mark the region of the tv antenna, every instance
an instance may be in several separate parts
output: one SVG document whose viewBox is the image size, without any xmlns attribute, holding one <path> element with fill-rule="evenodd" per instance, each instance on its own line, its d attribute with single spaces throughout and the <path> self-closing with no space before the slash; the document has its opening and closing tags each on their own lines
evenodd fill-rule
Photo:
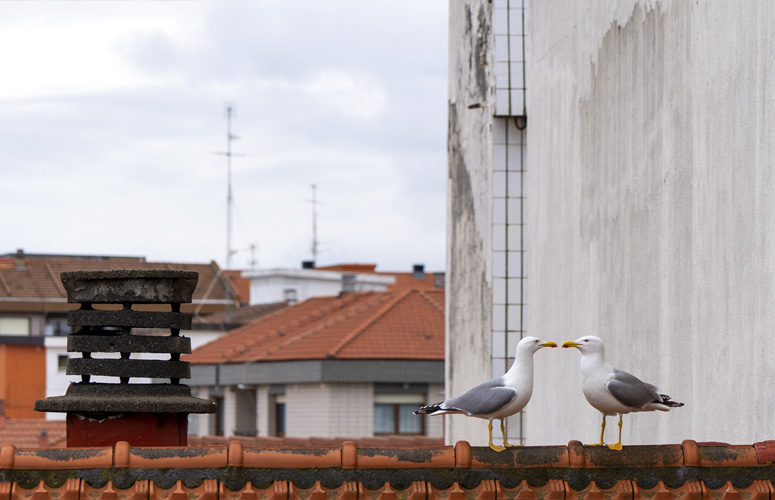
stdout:
<svg viewBox="0 0 775 500">
<path fill-rule="evenodd" d="M 215 152 L 217 154 L 226 156 L 227 164 L 227 199 L 226 232 L 226 242 L 227 248 L 225 265 L 225 269 L 228 270 L 231 268 L 231 259 L 234 253 L 232 246 L 232 207 L 233 203 L 232 188 L 231 159 L 234 156 L 244 156 L 244 153 L 236 153 L 232 152 L 232 141 L 240 139 L 239 136 L 232 134 L 231 127 L 231 122 L 234 111 L 234 107 L 230 104 L 226 106 L 227 126 L 227 150 L 224 152 Z"/>
<path fill-rule="evenodd" d="M 312 197 L 311 201 L 312 205 L 312 242 L 311 246 L 312 258 L 313 262 L 317 262 L 317 258 L 319 242 L 317 236 L 317 207 L 316 188 L 316 184 L 311 184 L 312 192 Z"/>
</svg>

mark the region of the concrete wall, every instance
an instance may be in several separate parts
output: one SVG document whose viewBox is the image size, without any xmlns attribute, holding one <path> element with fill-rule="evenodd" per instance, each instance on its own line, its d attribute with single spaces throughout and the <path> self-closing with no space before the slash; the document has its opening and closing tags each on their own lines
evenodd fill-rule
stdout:
<svg viewBox="0 0 775 500">
<path fill-rule="evenodd" d="M 774 158 L 775 74 L 775 5 L 765 0 L 742 2 L 638 2 L 634 1 L 584 2 L 531 1 L 528 97 L 530 140 L 526 186 L 528 193 L 528 294 L 530 301 L 528 329 L 557 342 L 593 333 L 606 340 L 608 361 L 655 384 L 686 406 L 666 413 L 625 416 L 623 444 L 674 443 L 687 439 L 748 443 L 773 438 L 775 403 L 775 345 L 769 340 L 775 327 L 775 196 Z M 595 443 L 599 434 L 599 414 L 585 403 L 579 387 L 578 351 L 550 351 L 555 363 L 536 363 L 536 393 L 552 394 L 531 401 L 536 417 L 526 419 L 526 431 L 541 444 L 560 444 L 572 439 Z M 612 424 L 606 440 L 614 443 L 616 426 Z"/>
<path fill-rule="evenodd" d="M 491 354 L 492 350 L 492 248 L 491 177 L 493 117 L 494 89 L 494 76 L 492 63 L 493 37 L 491 26 L 492 4 L 486 0 L 457 0 L 450 2 L 449 92 L 447 246 L 446 341 L 446 398 L 458 395 L 492 376 Z M 446 441 L 451 444 L 460 439 L 468 439 L 473 445 L 487 444 L 486 422 L 461 416 L 445 417 Z M 469 109 L 473 104 L 481 107 Z"/>
</svg>

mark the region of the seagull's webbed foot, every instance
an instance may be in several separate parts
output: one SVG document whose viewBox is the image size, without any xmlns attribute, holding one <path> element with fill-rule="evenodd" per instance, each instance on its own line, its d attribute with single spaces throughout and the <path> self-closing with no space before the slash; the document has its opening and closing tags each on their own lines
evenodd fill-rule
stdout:
<svg viewBox="0 0 775 500">
<path fill-rule="evenodd" d="M 619 420 L 618 425 L 619 429 L 618 434 L 618 442 L 615 444 L 607 446 L 612 450 L 621 451 L 622 449 L 621 439 L 622 421 L 622 414 L 619 414 Z"/>
<path fill-rule="evenodd" d="M 490 448 L 495 451 L 497 452 L 501 452 L 506 450 L 506 447 L 504 446 L 496 445 L 492 443 L 490 443 Z"/>
</svg>

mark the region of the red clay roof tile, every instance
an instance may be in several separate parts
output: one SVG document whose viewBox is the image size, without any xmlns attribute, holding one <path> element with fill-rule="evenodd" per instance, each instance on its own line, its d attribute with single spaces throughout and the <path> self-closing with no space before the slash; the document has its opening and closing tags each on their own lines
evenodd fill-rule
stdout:
<svg viewBox="0 0 775 500">
<path fill-rule="evenodd" d="M 406 500 L 635 500 L 649 498 L 656 500 L 770 500 L 774 495 L 775 465 L 750 465 L 748 454 L 739 452 L 752 446 L 715 445 L 717 455 L 726 454 L 727 460 L 709 460 L 705 466 L 688 468 L 677 460 L 668 465 L 660 457 L 671 456 L 674 450 L 691 450 L 689 445 L 639 446 L 635 453 L 625 454 L 602 447 L 582 446 L 580 452 L 592 456 L 603 454 L 622 457 L 618 464 L 574 469 L 558 465 L 555 447 L 533 447 L 511 448 L 501 453 L 460 442 L 454 447 L 446 446 L 411 448 L 358 448 L 350 441 L 339 447 L 305 448 L 248 448 L 234 440 L 225 447 L 128 448 L 128 455 L 142 460 L 120 459 L 122 442 L 113 447 L 113 464 L 109 459 L 112 449 L 17 450 L 10 443 L 2 447 L 3 462 L 13 469 L 4 471 L 5 482 L 0 482 L 0 498 L 259 498 L 279 500 L 355 500 L 359 499 Z M 517 457 L 522 454 L 556 458 L 535 464 L 544 468 L 538 471 L 521 467 Z M 515 464 L 508 472 L 497 468 L 504 462 Z M 471 469 L 471 459 L 465 457 L 466 449 L 477 457 Z M 118 461 L 129 462 L 130 472 L 122 468 Z"/>
</svg>

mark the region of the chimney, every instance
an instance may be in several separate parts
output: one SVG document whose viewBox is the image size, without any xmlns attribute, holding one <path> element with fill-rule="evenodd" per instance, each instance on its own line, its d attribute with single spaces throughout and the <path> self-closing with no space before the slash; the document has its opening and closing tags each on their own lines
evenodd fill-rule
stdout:
<svg viewBox="0 0 775 500">
<path fill-rule="evenodd" d="M 423 279 L 425 278 L 424 269 L 424 265 L 422 264 L 416 264 L 414 265 L 413 266 L 413 278 L 416 279 Z"/>
<path fill-rule="evenodd" d="M 315 261 L 313 260 L 304 260 L 306 261 L 302 261 L 302 269 L 314 269 L 315 267 Z"/>
<path fill-rule="evenodd" d="M 353 273 L 342 273 L 341 278 L 341 293 L 351 293 L 356 291 L 357 274 Z"/>
<path fill-rule="evenodd" d="M 19 248 L 15 255 L 15 266 L 16 270 L 26 270 L 27 268 L 25 255 L 23 249 Z"/>
<path fill-rule="evenodd" d="M 191 271 L 154 270 L 63 271 L 61 277 L 69 303 L 80 303 L 80 309 L 68 311 L 68 325 L 82 327 L 79 331 L 67 336 L 67 351 L 82 353 L 82 357 L 69 357 L 66 374 L 82 376 L 80 382 L 70 384 L 64 396 L 51 397 L 36 401 L 35 411 L 66 412 L 67 447 L 112 446 L 119 441 L 127 441 L 132 446 L 187 446 L 187 418 L 189 413 L 215 413 L 213 401 L 192 397 L 189 386 L 180 383 L 180 379 L 190 378 L 190 363 L 180 360 L 180 355 L 192 352 L 190 339 L 179 334 L 181 329 L 191 329 L 191 314 L 180 313 L 181 303 L 191 303 L 199 274 Z M 132 328 L 170 329 L 170 336 L 132 335 Z M 167 304 L 172 312 L 132 310 L 133 304 Z M 168 379 L 168 383 L 133 384 L 129 381 L 134 377 Z M 133 359 L 132 353 L 155 353 L 168 355 L 169 359 Z M 116 377 L 120 383 L 97 383 L 90 381 L 92 376 Z M 124 308 L 119 310 L 94 309 L 94 304 L 121 304 Z M 92 353 L 120 353 L 120 358 L 92 357 Z"/>
<path fill-rule="evenodd" d="M 445 287 L 445 273 L 443 272 L 436 272 L 433 276 L 433 282 L 434 288 L 440 289 L 444 289 Z"/>
</svg>

